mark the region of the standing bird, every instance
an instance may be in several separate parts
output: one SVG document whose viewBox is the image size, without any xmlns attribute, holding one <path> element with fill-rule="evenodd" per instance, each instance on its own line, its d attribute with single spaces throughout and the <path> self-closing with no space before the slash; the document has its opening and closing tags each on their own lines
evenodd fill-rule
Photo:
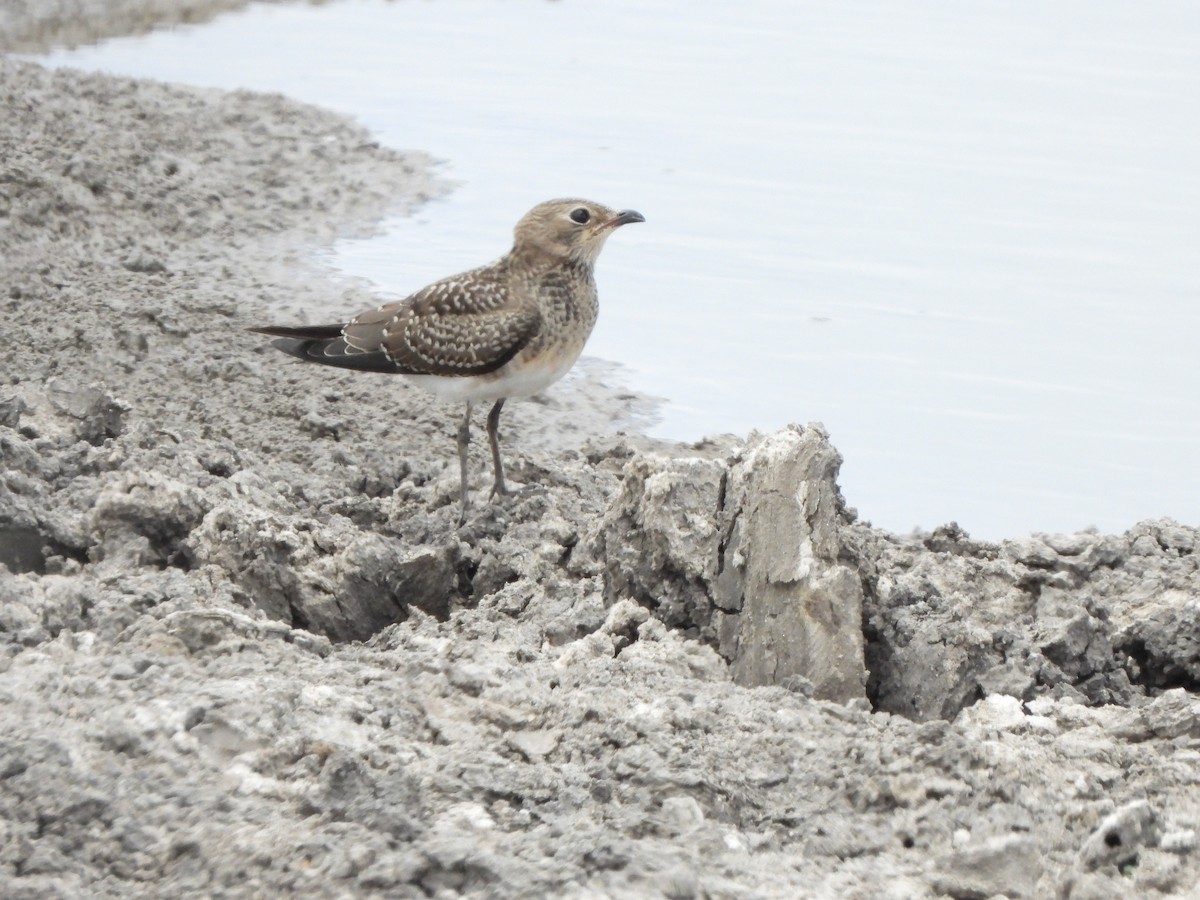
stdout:
<svg viewBox="0 0 1200 900">
<path fill-rule="evenodd" d="M 618 226 L 645 221 L 640 213 L 630 210 L 619 211 L 583 199 L 558 199 L 537 205 L 515 225 L 513 249 L 494 263 L 437 281 L 404 299 L 361 314 L 345 324 L 305 327 L 266 326 L 248 330 L 276 337 L 275 348 L 306 361 L 355 370 L 400 374 L 439 397 L 466 402 L 466 411 L 457 433 L 461 483 L 460 524 L 469 507 L 468 452 L 472 403 L 494 401 L 486 421 L 494 468 L 493 496 L 508 494 L 499 444 L 499 416 L 507 398 L 532 396 L 563 376 L 577 360 L 596 321 L 599 308 L 593 268 L 606 239 Z"/>
</svg>

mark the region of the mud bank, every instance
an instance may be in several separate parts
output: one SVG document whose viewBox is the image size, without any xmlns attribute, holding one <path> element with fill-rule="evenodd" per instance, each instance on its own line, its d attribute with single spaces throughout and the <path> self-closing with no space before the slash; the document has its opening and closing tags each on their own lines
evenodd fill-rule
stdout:
<svg viewBox="0 0 1200 900">
<path fill-rule="evenodd" d="M 119 36 L 145 33 L 159 27 L 207 22 L 219 15 L 248 5 L 249 0 L 38 0 L 30 3 L 11 3 L 0 6 L 0 50 L 24 53 L 41 53 L 57 47 L 73 47 Z M 279 0 L 257 0 L 257 2 L 279 2 Z"/>
<path fill-rule="evenodd" d="M 952 527 L 904 539 L 861 523 L 836 486 L 840 458 L 820 427 L 662 447 L 617 429 L 642 407 L 586 373 L 513 410 L 507 424 L 511 474 L 542 488 L 456 524 L 456 413 L 396 381 L 293 365 L 240 329 L 282 312 L 344 314 L 372 302 L 359 285 L 338 284 L 308 262 L 308 249 L 441 193 L 427 158 L 382 149 L 351 122 L 279 97 L 211 92 L 65 72 L 0 59 L 0 300 L 8 360 L 0 397 L 0 889 L 5 896 L 776 897 L 1195 896 L 1200 822 L 1199 539 L 1196 529 L 1158 520 L 1119 535 L 1040 536 L 986 545 Z"/>
</svg>

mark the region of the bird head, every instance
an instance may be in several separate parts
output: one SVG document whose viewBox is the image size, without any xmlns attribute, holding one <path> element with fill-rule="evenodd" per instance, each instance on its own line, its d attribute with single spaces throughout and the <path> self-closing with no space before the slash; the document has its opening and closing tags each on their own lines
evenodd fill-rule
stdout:
<svg viewBox="0 0 1200 900">
<path fill-rule="evenodd" d="M 514 254 L 532 261 L 540 259 L 553 263 L 572 261 L 592 267 L 608 236 L 621 225 L 645 221 L 641 214 L 632 210 L 616 210 L 594 202 L 577 199 L 559 199 L 542 203 L 530 210 L 517 224 L 514 230 Z"/>
</svg>

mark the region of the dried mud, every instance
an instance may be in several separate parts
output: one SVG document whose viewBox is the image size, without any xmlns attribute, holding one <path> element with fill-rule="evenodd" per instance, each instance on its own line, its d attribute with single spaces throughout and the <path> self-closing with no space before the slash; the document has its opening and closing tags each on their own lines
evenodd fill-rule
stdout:
<svg viewBox="0 0 1200 900">
<path fill-rule="evenodd" d="M 513 477 L 540 487 L 456 524 L 455 411 L 396 380 L 295 365 L 241 329 L 280 314 L 336 317 L 372 302 L 361 285 L 337 281 L 308 261 L 312 249 L 442 193 L 429 159 L 382 148 L 352 122 L 282 97 L 208 91 L 40 68 L 0 56 L 0 302 L 7 360 L 0 399 L 0 888 L 5 897 L 1068 897 L 1196 897 L 1200 819 L 1200 533 L 1168 520 L 1142 523 L 1123 535 L 1034 536 L 988 545 L 948 526 L 928 535 L 893 536 L 858 520 L 835 483 L 841 459 L 819 426 L 670 447 L 618 430 L 646 411 L 595 365 L 511 412 L 506 450 Z"/>
</svg>

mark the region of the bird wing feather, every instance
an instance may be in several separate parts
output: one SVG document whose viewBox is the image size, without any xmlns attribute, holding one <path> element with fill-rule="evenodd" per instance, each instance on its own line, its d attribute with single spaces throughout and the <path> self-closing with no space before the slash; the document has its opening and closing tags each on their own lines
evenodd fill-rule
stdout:
<svg viewBox="0 0 1200 900">
<path fill-rule="evenodd" d="M 486 374 L 502 367 L 533 339 L 542 324 L 536 304 L 514 304 L 503 281 L 476 271 L 432 284 L 403 301 L 358 315 L 342 329 L 347 347 L 367 353 L 383 351 L 402 373 L 462 376 Z"/>
</svg>

